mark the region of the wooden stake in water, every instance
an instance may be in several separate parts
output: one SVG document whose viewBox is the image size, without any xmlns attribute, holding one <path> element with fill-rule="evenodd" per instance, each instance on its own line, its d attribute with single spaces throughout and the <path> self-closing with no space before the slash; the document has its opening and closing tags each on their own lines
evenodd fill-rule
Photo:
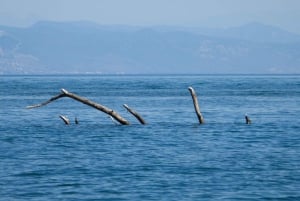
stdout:
<svg viewBox="0 0 300 201">
<path fill-rule="evenodd" d="M 196 113 L 200 124 L 203 124 L 204 123 L 204 119 L 200 111 L 200 110 L 197 97 L 195 90 L 191 87 L 188 88 L 190 92 L 192 97 L 195 110 Z"/>
</svg>

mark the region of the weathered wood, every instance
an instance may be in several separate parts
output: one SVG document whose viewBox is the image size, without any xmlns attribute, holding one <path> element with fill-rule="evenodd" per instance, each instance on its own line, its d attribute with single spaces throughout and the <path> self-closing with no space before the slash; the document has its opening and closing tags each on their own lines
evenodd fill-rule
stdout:
<svg viewBox="0 0 300 201">
<path fill-rule="evenodd" d="M 61 94 L 57 94 L 59 95 L 53 97 L 46 101 L 42 103 L 30 106 L 25 107 L 28 109 L 31 109 L 44 106 L 50 103 L 51 102 L 63 97 L 66 97 L 66 95 L 62 93 Z"/>
<path fill-rule="evenodd" d="M 136 117 L 136 118 L 140 123 L 144 125 L 145 123 L 146 125 L 146 121 L 139 115 L 141 114 L 138 114 L 135 110 L 131 109 L 128 105 L 124 104 L 123 105 L 127 110 L 129 112 L 135 117 Z"/>
<path fill-rule="evenodd" d="M 247 124 L 251 124 L 252 123 L 251 120 L 247 114 L 245 114 L 246 125 Z"/>
<path fill-rule="evenodd" d="M 69 119 L 66 117 L 62 115 L 58 116 L 63 120 L 66 125 L 69 125 L 70 123 Z"/>
<path fill-rule="evenodd" d="M 31 106 L 26 107 L 29 109 L 30 109 L 43 106 L 48 104 L 53 101 L 63 97 L 68 97 L 87 105 L 103 112 L 109 115 L 119 122 L 120 124 L 125 125 L 129 125 L 130 123 L 116 112 L 113 110 L 102 105 L 85 98 L 80 96 L 73 93 L 71 93 L 64 89 L 60 89 L 62 93 L 49 99 L 49 100 L 43 103 Z"/>
<path fill-rule="evenodd" d="M 191 87 L 188 88 L 192 97 L 195 111 L 198 118 L 200 124 L 203 124 L 204 123 L 204 119 L 200 111 L 200 110 L 197 97 L 195 90 Z"/>
</svg>

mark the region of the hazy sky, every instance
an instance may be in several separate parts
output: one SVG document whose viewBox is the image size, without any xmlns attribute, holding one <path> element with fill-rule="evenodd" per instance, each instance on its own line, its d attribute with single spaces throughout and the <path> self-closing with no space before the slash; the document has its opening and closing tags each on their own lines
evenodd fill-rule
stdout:
<svg viewBox="0 0 300 201">
<path fill-rule="evenodd" d="M 254 21 L 277 26 L 292 32 L 300 33 L 300 0 L 0 0 L 0 24 L 4 25 L 27 26 L 41 20 L 66 21 L 72 21 L 87 20 L 102 24 L 111 24 L 142 25 L 146 26 L 153 25 L 179 25 L 209 27 L 226 27 L 239 25 Z"/>
</svg>

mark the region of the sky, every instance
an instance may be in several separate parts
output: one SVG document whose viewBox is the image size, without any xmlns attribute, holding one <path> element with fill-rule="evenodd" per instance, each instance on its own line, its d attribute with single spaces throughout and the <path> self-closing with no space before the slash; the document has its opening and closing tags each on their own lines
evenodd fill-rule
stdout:
<svg viewBox="0 0 300 201">
<path fill-rule="evenodd" d="M 46 20 L 53 21 L 91 21 L 100 24 L 117 24 L 147 26 L 161 25 L 180 26 L 193 26 L 215 28 L 225 28 L 234 26 L 238 26 L 252 22 L 257 22 L 280 27 L 288 31 L 300 34 L 300 0 L 0 0 L 0 24 L 12 26 L 29 26 L 38 21 Z"/>
</svg>

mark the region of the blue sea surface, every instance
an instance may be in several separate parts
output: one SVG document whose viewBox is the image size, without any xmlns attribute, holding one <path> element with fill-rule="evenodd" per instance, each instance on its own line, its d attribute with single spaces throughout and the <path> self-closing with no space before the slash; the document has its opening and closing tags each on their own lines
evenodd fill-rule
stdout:
<svg viewBox="0 0 300 201">
<path fill-rule="evenodd" d="M 300 200 L 300 75 L 295 75 L 151 75 L 120 75 L 28 76 L 2 76 L 0 78 L 0 200 L 186 200 Z M 130 125 L 118 125 L 106 114 L 69 98 L 62 98 L 40 108 L 26 109 L 26 106 L 41 103 L 60 93 L 61 88 L 99 103 L 116 111 L 131 123 Z M 206 123 L 199 126 L 188 87 L 193 86 L 197 94 L 201 110 Z M 146 120 L 147 125 L 142 125 L 122 107 L 123 103 L 134 109 Z M 71 125 L 65 125 L 58 115 L 67 116 L 71 121 Z M 245 113 L 252 119 L 252 125 L 245 124 Z M 80 124 L 74 124 L 75 116 Z"/>
</svg>

